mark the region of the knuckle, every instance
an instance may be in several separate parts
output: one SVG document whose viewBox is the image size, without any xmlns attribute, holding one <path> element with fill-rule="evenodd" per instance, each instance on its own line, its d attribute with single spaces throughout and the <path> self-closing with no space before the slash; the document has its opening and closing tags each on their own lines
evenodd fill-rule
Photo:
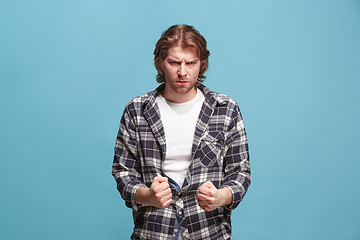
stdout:
<svg viewBox="0 0 360 240">
<path fill-rule="evenodd" d="M 162 208 L 164 208 L 168 206 L 170 204 L 165 203 L 167 202 L 162 202 L 161 205 Z"/>
</svg>

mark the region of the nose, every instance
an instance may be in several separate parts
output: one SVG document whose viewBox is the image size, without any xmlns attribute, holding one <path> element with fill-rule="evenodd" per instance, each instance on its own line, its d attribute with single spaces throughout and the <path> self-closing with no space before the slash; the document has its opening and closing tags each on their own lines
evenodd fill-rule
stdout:
<svg viewBox="0 0 360 240">
<path fill-rule="evenodd" d="M 185 63 L 183 62 L 182 62 L 179 67 L 178 72 L 179 76 L 184 77 L 187 75 Z"/>
</svg>

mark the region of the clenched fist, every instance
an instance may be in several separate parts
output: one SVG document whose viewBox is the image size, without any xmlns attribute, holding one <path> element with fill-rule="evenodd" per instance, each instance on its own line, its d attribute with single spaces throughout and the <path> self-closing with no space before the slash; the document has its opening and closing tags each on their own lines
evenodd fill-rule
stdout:
<svg viewBox="0 0 360 240">
<path fill-rule="evenodd" d="M 159 208 L 164 208 L 168 206 L 172 201 L 172 195 L 168 180 L 166 177 L 160 177 L 158 176 L 154 178 L 150 188 L 142 186 L 140 186 L 137 190 L 135 194 L 135 202 L 138 204 L 144 204 L 152 206 Z"/>
<path fill-rule="evenodd" d="M 229 188 L 226 187 L 219 189 L 216 188 L 211 181 L 207 181 L 199 187 L 198 192 L 197 198 L 199 206 L 204 210 L 207 211 L 211 211 L 219 207 L 233 203 L 232 202 L 232 193 Z"/>
</svg>

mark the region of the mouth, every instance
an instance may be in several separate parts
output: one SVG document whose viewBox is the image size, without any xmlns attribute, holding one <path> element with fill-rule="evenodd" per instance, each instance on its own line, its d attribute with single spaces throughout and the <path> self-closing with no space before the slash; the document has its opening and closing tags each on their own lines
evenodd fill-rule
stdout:
<svg viewBox="0 0 360 240">
<path fill-rule="evenodd" d="M 183 80 L 179 80 L 175 82 L 179 84 L 185 84 L 189 82 L 184 80 Z"/>
</svg>

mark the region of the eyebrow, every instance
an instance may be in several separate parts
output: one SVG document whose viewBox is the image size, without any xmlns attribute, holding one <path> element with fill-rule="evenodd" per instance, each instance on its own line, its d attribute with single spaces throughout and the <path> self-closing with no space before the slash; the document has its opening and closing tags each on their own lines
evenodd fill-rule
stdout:
<svg viewBox="0 0 360 240">
<path fill-rule="evenodd" d="M 168 57 L 168 60 L 173 61 L 178 61 L 180 60 L 174 57 Z M 199 61 L 199 58 L 194 59 L 187 60 L 184 62 L 190 62 Z"/>
</svg>

